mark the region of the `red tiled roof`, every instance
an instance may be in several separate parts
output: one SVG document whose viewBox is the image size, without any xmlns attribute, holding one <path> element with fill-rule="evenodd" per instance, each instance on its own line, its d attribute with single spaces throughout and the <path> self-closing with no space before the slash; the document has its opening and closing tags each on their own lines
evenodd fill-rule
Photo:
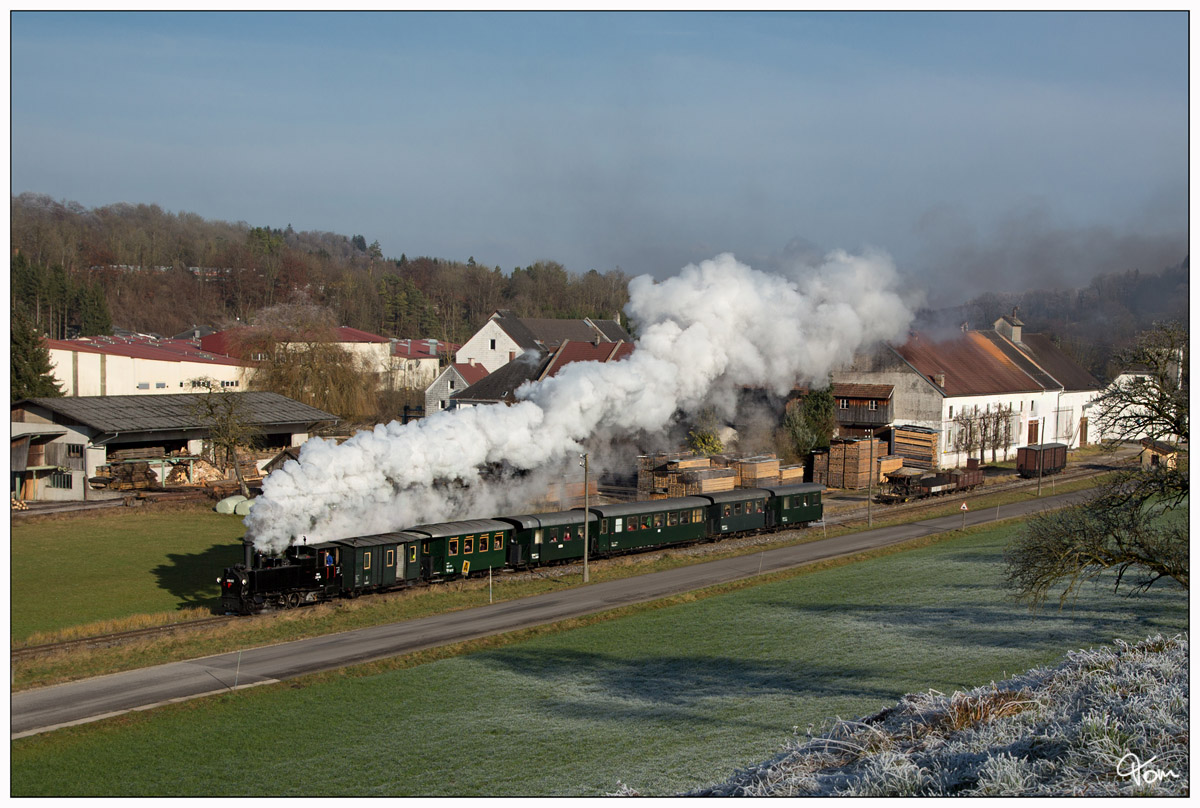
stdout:
<svg viewBox="0 0 1200 808">
<path fill-rule="evenodd" d="M 480 364 L 454 363 L 453 367 L 468 385 L 473 385 L 488 375 L 488 371 L 486 367 Z"/>
<path fill-rule="evenodd" d="M 634 346 L 630 342 L 601 343 L 566 341 L 559 348 L 542 374 L 541 379 L 554 376 L 570 363 L 581 361 L 597 361 L 601 362 L 618 361 L 627 357 L 632 353 Z"/>
<path fill-rule="evenodd" d="M 835 383 L 832 386 L 832 395 L 837 398 L 874 399 L 885 400 L 891 398 L 894 390 L 893 385 L 877 384 Z"/>
<path fill-rule="evenodd" d="M 438 358 L 442 356 L 451 356 L 462 346 L 451 343 L 436 340 L 436 353 L 430 352 L 430 340 L 396 340 L 394 347 L 393 355 L 411 359 L 419 359 Z"/>
<path fill-rule="evenodd" d="M 994 343 L 979 332 L 971 331 L 945 341 L 934 341 L 920 334 L 914 335 L 895 350 L 925 377 L 933 381 L 942 373 L 945 377 L 943 388 L 947 396 L 991 395 L 1021 392 L 1036 392 L 1045 389 L 1025 372 Z"/>
<path fill-rule="evenodd" d="M 72 340 L 46 340 L 47 346 L 52 349 L 85 353 L 102 354 L 158 361 L 193 362 L 244 367 L 245 363 L 232 357 L 198 348 L 192 342 L 183 340 L 161 340 L 155 341 L 137 338 L 106 337 Z"/>
<path fill-rule="evenodd" d="M 340 342 L 355 343 L 385 343 L 390 342 L 388 338 L 353 328 L 344 326 L 340 326 L 336 330 Z"/>
</svg>

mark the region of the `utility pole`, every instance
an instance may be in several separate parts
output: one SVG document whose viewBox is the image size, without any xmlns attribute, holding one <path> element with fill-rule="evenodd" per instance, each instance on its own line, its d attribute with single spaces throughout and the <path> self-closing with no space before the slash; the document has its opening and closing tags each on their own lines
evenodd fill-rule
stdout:
<svg viewBox="0 0 1200 808">
<path fill-rule="evenodd" d="M 580 465 L 584 468 L 584 497 L 585 503 L 584 510 L 583 533 L 584 546 L 583 565 L 583 583 L 589 583 L 588 556 L 589 534 L 589 519 L 590 515 L 589 506 L 589 458 L 587 452 L 581 455 L 582 461 Z"/>
<path fill-rule="evenodd" d="M 867 521 L 868 527 L 872 527 L 872 491 L 875 472 L 874 446 L 875 438 L 875 428 L 871 427 L 869 435 L 870 451 L 870 458 L 868 482 Z"/>
<path fill-rule="evenodd" d="M 1044 428 L 1045 416 L 1042 416 L 1039 434 L 1039 452 L 1038 475 L 1038 479 L 1037 496 L 1040 497 L 1041 493 L 1042 474 L 1044 462 Z"/>
</svg>

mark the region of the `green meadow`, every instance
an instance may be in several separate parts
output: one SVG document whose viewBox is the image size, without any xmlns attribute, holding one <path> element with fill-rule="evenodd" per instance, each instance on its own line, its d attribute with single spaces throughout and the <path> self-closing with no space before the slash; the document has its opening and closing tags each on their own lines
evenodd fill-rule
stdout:
<svg viewBox="0 0 1200 808">
<path fill-rule="evenodd" d="M 615 790 L 620 780 L 644 794 L 671 794 L 705 785 L 771 756 L 791 735 L 831 718 L 868 716 L 910 691 L 966 689 L 1059 659 L 1071 649 L 1188 630 L 1187 593 L 1162 583 L 1140 598 L 1114 594 L 1110 585 L 1088 586 L 1072 605 L 1035 612 L 1011 602 L 1001 584 L 1003 549 L 1013 525 L 961 535 L 918 549 L 795 575 L 722 594 L 663 606 L 406 668 L 340 672 L 188 702 L 14 741 L 11 750 L 11 795 L 598 795 Z"/>
</svg>

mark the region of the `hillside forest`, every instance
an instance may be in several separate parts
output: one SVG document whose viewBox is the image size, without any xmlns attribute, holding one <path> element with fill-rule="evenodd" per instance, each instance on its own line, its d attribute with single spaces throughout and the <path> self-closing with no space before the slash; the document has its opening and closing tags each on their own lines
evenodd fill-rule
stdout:
<svg viewBox="0 0 1200 808">
<path fill-rule="evenodd" d="M 209 220 L 188 212 L 172 213 L 154 204 L 119 203 L 91 209 L 26 192 L 11 198 L 12 316 L 55 338 L 111 332 L 113 327 L 171 337 L 199 324 L 221 329 L 252 321 L 260 310 L 299 299 L 328 309 L 339 324 L 394 338 L 429 338 L 462 343 L 497 309 L 510 309 L 522 317 L 614 318 L 626 304 L 629 276 L 618 268 L 577 273 L 550 259 L 507 271 L 471 256 L 465 260 L 430 257 L 384 257 L 378 242 L 365 237 Z M 984 293 L 952 311 L 922 312 L 917 325 L 952 327 L 965 320 L 973 328 L 984 328 L 1016 307 L 1029 332 L 1049 334 L 1097 378 L 1112 378 L 1111 356 L 1156 322 L 1172 319 L 1187 323 L 1188 258 L 1178 265 L 1151 272 L 1137 269 L 1097 277 L 1082 289 L 1030 291 L 1019 295 Z"/>
</svg>

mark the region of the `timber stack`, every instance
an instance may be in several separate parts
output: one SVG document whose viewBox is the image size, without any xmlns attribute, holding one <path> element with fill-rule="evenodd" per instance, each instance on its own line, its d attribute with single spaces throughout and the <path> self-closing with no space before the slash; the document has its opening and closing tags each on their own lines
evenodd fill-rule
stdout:
<svg viewBox="0 0 1200 808">
<path fill-rule="evenodd" d="M 876 463 L 876 482 L 878 482 L 878 465 L 884 451 L 882 443 L 876 438 L 868 439 L 836 439 L 831 442 L 828 452 L 814 454 L 814 482 L 821 483 L 831 488 L 852 489 L 867 488 L 871 480 L 873 456 Z"/>
<path fill-rule="evenodd" d="M 938 431 L 928 428 L 910 425 L 895 427 L 893 431 L 894 453 L 903 457 L 903 467 L 933 470 L 938 468 L 937 455 Z"/>
<path fill-rule="evenodd" d="M 740 488 L 757 488 L 766 485 L 773 485 L 779 483 L 780 473 L 780 460 L 773 454 L 766 454 L 732 461 L 731 465 L 736 470 L 736 486 Z"/>
</svg>

